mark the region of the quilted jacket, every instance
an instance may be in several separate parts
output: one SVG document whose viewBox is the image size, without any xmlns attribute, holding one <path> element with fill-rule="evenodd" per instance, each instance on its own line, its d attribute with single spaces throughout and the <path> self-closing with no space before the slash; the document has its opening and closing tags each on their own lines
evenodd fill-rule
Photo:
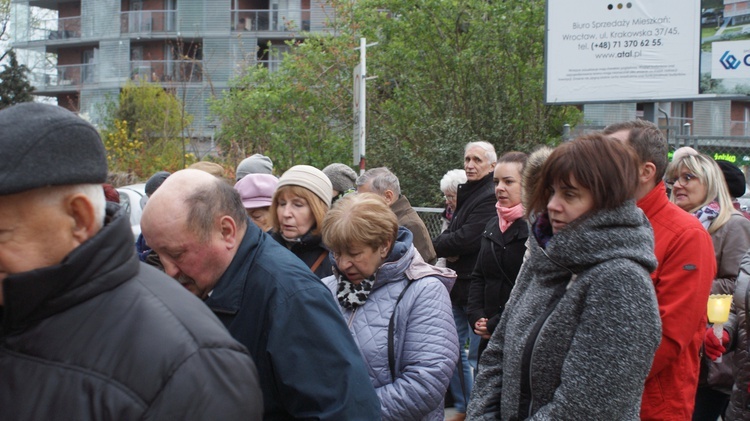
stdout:
<svg viewBox="0 0 750 421">
<path fill-rule="evenodd" d="M 726 347 L 735 351 L 732 358 L 734 383 L 731 395 L 731 399 L 724 418 L 731 421 L 736 420 L 745 420 L 750 419 L 750 394 L 748 388 L 750 381 L 750 342 L 748 317 L 750 314 L 748 310 L 750 303 L 750 251 L 742 259 L 736 286 L 729 322 L 724 325 L 730 336 L 731 344 Z M 726 354 L 723 359 L 729 359 Z"/>
<path fill-rule="evenodd" d="M 733 212 L 729 220 L 720 228 L 711 235 L 717 264 L 717 272 L 711 288 L 711 294 L 734 294 L 737 277 L 742 259 L 745 253 L 750 247 L 750 223 L 740 212 Z M 705 355 L 701 360 L 699 387 L 707 387 L 727 394 L 731 394 L 734 381 L 734 376 L 732 372 L 732 361 L 735 355 L 731 352 L 725 356 L 720 363 L 711 362 Z"/>
<path fill-rule="evenodd" d="M 426 264 L 412 244 L 412 233 L 401 226 L 397 241 L 386 262 L 376 272 L 374 285 L 364 306 L 351 310 L 340 307 L 365 361 L 370 378 L 381 401 L 382 420 L 444 420 L 443 399 L 458 358 L 458 340 L 452 313 L 449 291 L 455 281 L 455 274 L 451 269 L 439 268 Z M 397 307 L 394 326 L 395 380 L 391 379 L 388 357 L 388 326 L 397 298 L 409 282 L 414 282 L 405 293 Z M 336 296 L 339 274 L 334 270 L 335 275 L 322 280 Z"/>
</svg>

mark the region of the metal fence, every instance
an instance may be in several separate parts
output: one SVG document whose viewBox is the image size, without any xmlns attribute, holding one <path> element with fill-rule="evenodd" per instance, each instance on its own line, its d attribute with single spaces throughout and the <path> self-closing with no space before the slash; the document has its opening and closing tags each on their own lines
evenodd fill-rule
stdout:
<svg viewBox="0 0 750 421">
<path fill-rule="evenodd" d="M 442 229 L 443 219 L 441 215 L 444 209 L 440 208 L 434 208 L 414 207 L 415 210 L 422 220 L 427 228 L 431 238 L 434 238 L 440 234 Z"/>
</svg>

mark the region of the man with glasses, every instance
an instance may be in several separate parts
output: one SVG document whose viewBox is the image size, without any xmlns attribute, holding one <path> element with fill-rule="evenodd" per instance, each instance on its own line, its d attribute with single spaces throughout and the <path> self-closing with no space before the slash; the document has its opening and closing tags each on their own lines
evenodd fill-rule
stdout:
<svg viewBox="0 0 750 421">
<path fill-rule="evenodd" d="M 651 275 L 658 301 L 662 324 L 662 338 L 645 385 L 640 416 L 644 420 L 661 420 L 668 419 L 691 420 L 693 412 L 700 367 L 699 351 L 704 337 L 706 322 L 706 304 L 716 270 L 716 263 L 711 237 L 696 218 L 669 201 L 663 179 L 667 165 L 667 141 L 656 125 L 642 119 L 610 125 L 603 132 L 630 146 L 635 150 L 639 159 L 639 186 L 636 193 L 637 204 L 643 211 L 653 227 L 655 240 L 655 254 L 659 265 Z M 687 185 L 691 180 L 691 174 L 684 174 L 677 180 L 668 180 L 669 184 Z"/>
</svg>

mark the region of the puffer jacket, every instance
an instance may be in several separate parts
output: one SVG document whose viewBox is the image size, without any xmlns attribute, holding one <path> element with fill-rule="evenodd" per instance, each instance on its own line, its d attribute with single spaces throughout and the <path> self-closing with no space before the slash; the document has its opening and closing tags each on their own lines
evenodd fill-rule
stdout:
<svg viewBox="0 0 750 421">
<path fill-rule="evenodd" d="M 0 308 L 0 419 L 7 420 L 224 420 L 261 420 L 263 403 L 256 369 L 246 349 L 231 337 L 221 323 L 202 302 L 169 277 L 138 261 L 128 216 L 116 205 L 108 204 L 108 222 L 98 233 L 75 249 L 59 264 L 9 276 L 3 282 L 5 306 Z"/>
<path fill-rule="evenodd" d="M 531 241 L 530 258 L 523 266 L 499 324 L 483 355 L 468 409 L 469 419 L 596 420 L 638 420 L 644 383 L 661 336 L 660 319 L 653 286 L 649 274 L 656 266 L 653 236 L 648 220 L 631 200 L 617 208 L 599 211 L 579 219 L 552 236 L 546 215 L 541 215 L 535 223 L 533 232 L 538 241 Z M 555 294 L 563 294 L 556 306 L 549 306 Z M 544 250 L 538 242 L 541 237 L 549 238 Z"/>
<path fill-rule="evenodd" d="M 732 390 L 730 402 L 726 412 L 726 420 L 745 420 L 750 419 L 750 394 L 747 387 L 750 383 L 750 344 L 748 332 L 750 332 L 750 322 L 748 308 L 750 308 L 750 250 L 743 258 L 737 279 L 734 297 L 729 321 L 725 325 L 725 329 L 729 334 L 731 340 L 726 349 L 735 350 L 732 359 L 734 384 Z"/>
<path fill-rule="evenodd" d="M 425 263 L 412 244 L 412 233 L 400 226 L 398 238 L 386 262 L 376 272 L 373 287 L 364 305 L 352 311 L 340 306 L 345 319 L 365 361 L 372 382 L 380 399 L 383 420 L 427 420 L 442 421 L 444 417 L 443 405 L 444 397 L 458 358 L 458 341 L 449 298 L 449 291 L 455 280 L 455 274 L 452 270 L 431 266 Z M 394 327 L 395 381 L 391 377 L 388 355 L 388 326 L 397 299 L 409 282 L 413 282 L 397 305 Z M 336 274 L 323 280 L 335 297 L 340 276 L 335 269 Z"/>
<path fill-rule="evenodd" d="M 307 265 L 308 269 L 312 267 L 322 254 L 326 254 L 320 264 L 314 272 L 320 279 L 332 275 L 332 268 L 328 256 L 328 250 L 323 246 L 321 235 L 314 235 L 309 232 L 293 241 L 288 241 L 279 233 L 272 230 L 269 233 L 278 243 L 284 246 Z"/>
<path fill-rule="evenodd" d="M 717 264 L 717 273 L 712 285 L 711 294 L 734 294 L 737 276 L 743 256 L 750 247 L 750 221 L 735 210 L 728 221 L 720 228 L 711 235 Z M 699 387 L 707 387 L 730 395 L 734 381 L 732 370 L 733 352 L 731 352 L 719 363 L 713 362 L 704 356 L 701 360 Z"/>
<path fill-rule="evenodd" d="M 711 235 L 714 247 L 717 264 L 717 274 L 711 292 L 713 294 L 733 294 L 734 290 L 734 284 L 739 270 L 740 264 L 745 253 L 750 247 L 750 220 L 748 220 L 740 213 L 735 211 L 724 225 Z"/>
</svg>

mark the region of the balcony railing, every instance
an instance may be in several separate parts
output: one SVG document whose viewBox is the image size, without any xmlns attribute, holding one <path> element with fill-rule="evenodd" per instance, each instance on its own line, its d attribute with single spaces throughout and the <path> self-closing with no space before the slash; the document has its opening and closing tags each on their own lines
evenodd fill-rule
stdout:
<svg viewBox="0 0 750 421">
<path fill-rule="evenodd" d="M 28 38 L 24 41 L 58 40 L 79 39 L 81 36 L 81 16 L 60 18 L 41 20 L 35 23 L 35 25 L 29 28 Z"/>
<path fill-rule="evenodd" d="M 172 10 L 143 10 L 139 11 L 129 11 L 120 13 L 121 33 L 143 33 L 176 32 L 176 11 Z"/>
<path fill-rule="evenodd" d="M 32 72 L 30 79 L 33 86 L 38 90 L 61 89 L 76 87 L 89 83 L 94 83 L 96 80 L 96 73 L 97 69 L 96 64 L 78 64 L 74 65 L 65 65 L 53 66 L 49 68 Z"/>
<path fill-rule="evenodd" d="M 750 136 L 750 122 L 746 121 L 742 121 L 732 120 L 730 123 L 730 136 Z"/>
<path fill-rule="evenodd" d="M 310 9 L 281 9 L 269 10 L 233 10 L 231 15 L 232 23 L 232 30 L 237 32 L 246 31 L 252 31 L 257 32 L 266 31 L 287 32 L 310 31 Z"/>
<path fill-rule="evenodd" d="M 258 60 L 258 64 L 268 69 L 269 73 L 278 71 L 281 65 L 282 61 L 283 60 L 277 59 L 273 59 L 275 60 Z"/>
<path fill-rule="evenodd" d="M 130 78 L 135 81 L 142 80 L 153 82 L 201 82 L 203 72 L 201 60 L 151 60 L 149 61 L 130 61 Z"/>
</svg>

